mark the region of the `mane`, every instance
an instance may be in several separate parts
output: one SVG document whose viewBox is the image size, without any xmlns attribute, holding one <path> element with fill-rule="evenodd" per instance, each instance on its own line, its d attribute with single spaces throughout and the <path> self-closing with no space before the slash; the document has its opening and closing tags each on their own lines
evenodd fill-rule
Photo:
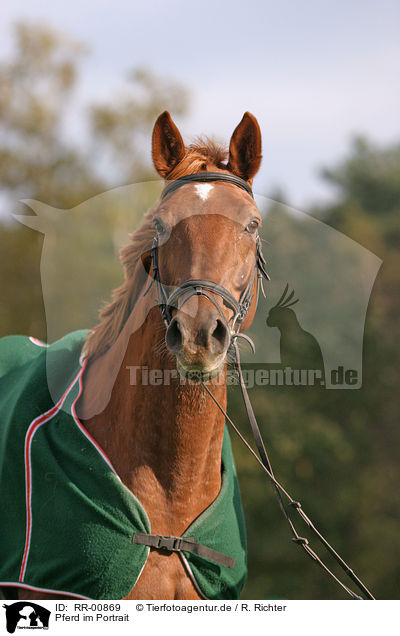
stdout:
<svg viewBox="0 0 400 636">
<path fill-rule="evenodd" d="M 145 214 L 143 223 L 138 230 L 129 235 L 130 243 L 120 249 L 120 261 L 124 270 L 124 283 L 112 292 L 112 301 L 105 306 L 99 313 L 99 322 L 89 334 L 83 348 L 83 354 L 87 357 L 93 359 L 98 357 L 110 348 L 117 339 L 134 305 L 136 299 L 145 281 L 143 267 L 137 268 L 144 253 L 150 250 L 154 236 L 154 229 L 152 221 L 154 213 L 153 208 Z"/>
<path fill-rule="evenodd" d="M 227 149 L 221 144 L 205 136 L 196 139 L 186 149 L 186 153 L 184 159 L 168 174 L 168 180 L 173 180 L 189 174 L 194 174 L 201 171 L 212 170 L 213 168 L 226 169 L 226 162 L 228 155 Z"/>
<path fill-rule="evenodd" d="M 155 207 L 146 213 L 142 224 L 138 230 L 129 235 L 130 243 L 120 250 L 120 260 L 124 270 L 124 283 L 112 292 L 112 300 L 99 312 L 99 322 L 89 334 L 83 348 L 83 354 L 90 359 L 95 359 L 107 351 L 116 341 L 132 309 L 139 293 L 145 281 L 143 267 L 137 268 L 143 254 L 150 250 L 154 236 L 153 217 L 155 213 Z M 185 175 L 217 168 L 226 170 L 227 150 L 221 145 L 206 137 L 199 137 L 186 150 L 185 158 L 168 174 L 168 181 L 173 180 Z"/>
</svg>

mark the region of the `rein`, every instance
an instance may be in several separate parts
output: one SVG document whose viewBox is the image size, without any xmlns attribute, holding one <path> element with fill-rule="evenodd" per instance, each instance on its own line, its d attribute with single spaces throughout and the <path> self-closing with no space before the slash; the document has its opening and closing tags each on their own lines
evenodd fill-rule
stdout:
<svg viewBox="0 0 400 636">
<path fill-rule="evenodd" d="M 261 250 L 261 241 L 257 236 L 254 272 L 252 279 L 243 292 L 238 302 L 226 288 L 212 281 L 198 279 L 188 280 L 178 287 L 168 296 L 160 278 L 158 252 L 158 239 L 156 235 L 152 247 L 152 280 L 144 295 L 146 295 L 155 281 L 159 297 L 156 302 L 160 309 L 164 322 L 168 328 L 172 320 L 171 309 L 177 306 L 177 301 L 184 296 L 182 306 L 194 295 L 204 295 L 214 304 L 225 321 L 224 315 L 219 305 L 210 294 L 211 292 L 221 297 L 224 305 L 233 310 L 232 325 L 230 329 L 231 337 L 230 347 L 234 349 L 241 390 L 254 439 L 259 455 L 253 449 L 240 432 L 232 420 L 202 379 L 201 384 L 242 441 L 264 470 L 271 482 L 281 510 L 289 526 L 292 535 L 292 541 L 301 547 L 307 555 L 341 586 L 353 599 L 364 600 L 340 580 L 325 564 L 310 546 L 308 539 L 299 535 L 290 516 L 289 511 L 282 496 L 287 500 L 291 509 L 295 510 L 314 536 L 320 541 L 346 574 L 358 588 L 365 598 L 375 600 L 373 595 L 318 530 L 304 511 L 300 502 L 293 499 L 275 477 L 246 388 L 242 372 L 237 338 L 242 337 L 250 344 L 254 353 L 254 344 L 248 336 L 239 333 L 241 324 L 247 314 L 253 298 L 252 291 L 256 277 L 258 286 L 265 296 L 262 286 L 262 278 L 270 279 L 265 269 L 265 260 Z M 202 172 L 182 177 L 170 183 L 162 193 L 161 200 L 187 183 L 219 181 L 229 182 L 243 189 L 254 199 L 253 193 L 247 182 L 237 176 L 215 172 Z"/>
<path fill-rule="evenodd" d="M 320 541 L 346 574 L 356 585 L 366 599 L 375 600 L 374 596 L 318 530 L 304 511 L 300 502 L 293 499 L 275 477 L 250 401 L 242 374 L 239 350 L 235 341 L 234 346 L 241 389 L 248 417 L 259 455 L 253 450 L 234 423 L 204 382 L 202 382 L 202 386 L 223 414 L 241 440 L 261 466 L 271 481 L 281 510 L 288 524 L 293 537 L 292 541 L 301 547 L 309 557 L 329 575 L 354 599 L 361 600 L 364 599 L 348 587 L 330 570 L 316 553 L 309 545 L 308 539 L 299 535 L 292 521 L 288 510 L 283 500 L 282 495 L 287 499 L 291 508 L 295 510 L 315 537 Z"/>
</svg>

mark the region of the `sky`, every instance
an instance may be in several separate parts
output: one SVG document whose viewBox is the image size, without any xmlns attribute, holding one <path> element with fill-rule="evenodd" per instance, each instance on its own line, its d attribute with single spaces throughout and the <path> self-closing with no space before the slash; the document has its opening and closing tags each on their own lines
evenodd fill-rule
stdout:
<svg viewBox="0 0 400 636">
<path fill-rule="evenodd" d="M 263 138 L 263 162 L 254 184 L 255 191 L 267 196 L 279 188 L 293 207 L 305 211 L 313 201 L 330 199 L 334 194 L 332 187 L 320 178 L 322 167 L 335 165 L 348 154 L 352 137 L 361 134 L 382 145 L 400 141 L 400 3 L 396 0 L 334 0 L 273 1 L 239 0 L 191 3 L 180 0 L 83 0 L 67 3 L 63 0 L 45 3 L 41 0 L 10 0 L 1 8 L 0 37 L 0 58 L 5 59 L 12 49 L 11 26 L 17 20 L 42 21 L 87 44 L 90 52 L 84 60 L 76 102 L 76 128 L 85 105 L 94 101 L 105 101 L 120 90 L 123 78 L 131 68 L 145 65 L 160 75 L 183 84 L 191 94 L 190 111 L 185 118 L 174 117 L 186 141 L 203 133 L 227 141 L 246 109 L 259 120 Z"/>
</svg>

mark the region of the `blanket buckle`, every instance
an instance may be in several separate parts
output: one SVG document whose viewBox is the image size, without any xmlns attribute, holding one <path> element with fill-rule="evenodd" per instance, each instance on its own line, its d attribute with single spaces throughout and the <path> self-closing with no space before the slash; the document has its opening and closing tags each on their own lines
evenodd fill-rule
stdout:
<svg viewBox="0 0 400 636">
<path fill-rule="evenodd" d="M 159 549 L 176 552 L 181 550 L 183 540 L 181 537 L 173 536 L 167 536 L 157 535 L 158 544 L 155 547 Z"/>
</svg>

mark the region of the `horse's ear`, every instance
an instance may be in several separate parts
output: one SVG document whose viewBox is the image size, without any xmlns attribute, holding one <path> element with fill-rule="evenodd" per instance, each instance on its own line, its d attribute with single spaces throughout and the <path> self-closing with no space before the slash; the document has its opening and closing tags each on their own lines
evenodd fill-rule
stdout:
<svg viewBox="0 0 400 636">
<path fill-rule="evenodd" d="M 184 157 L 185 153 L 185 149 L 183 141 L 178 129 L 172 120 L 168 111 L 164 111 L 158 118 L 153 129 L 152 142 L 152 157 L 154 165 L 158 173 L 165 179 L 172 170 Z"/>
<path fill-rule="evenodd" d="M 262 157 L 261 152 L 261 132 L 256 118 L 247 111 L 234 131 L 230 141 L 229 152 L 229 159 L 227 167 L 234 174 L 251 183 L 254 176 L 259 169 Z"/>
</svg>

